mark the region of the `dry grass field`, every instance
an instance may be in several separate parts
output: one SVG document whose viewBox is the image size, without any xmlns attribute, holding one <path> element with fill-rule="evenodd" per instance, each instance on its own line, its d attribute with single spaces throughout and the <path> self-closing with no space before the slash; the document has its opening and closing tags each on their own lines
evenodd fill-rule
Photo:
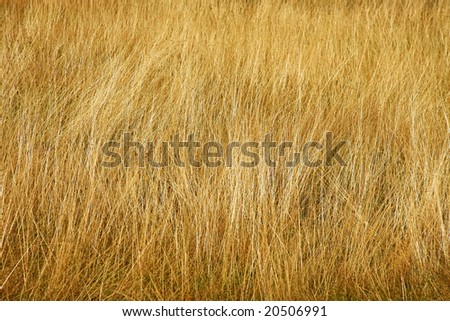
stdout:
<svg viewBox="0 0 450 321">
<path fill-rule="evenodd" d="M 171 0 L 137 1 L 101 0 L 2 0 L 1 5 L 2 150 L 1 157 L 2 190 L 0 299 L 5 300 L 450 300 L 450 1 L 391 1 Z M 191 132 L 201 142 L 261 141 L 268 132 L 275 141 L 292 141 L 299 144 L 314 140 L 322 143 L 325 131 L 347 142 L 340 152 L 347 166 L 268 166 L 261 162 L 258 166 L 178 167 L 172 163 L 162 168 L 131 166 L 104 167 L 103 143 L 120 139 L 125 132 L 132 133 L 133 140 L 162 142 L 178 132 L 183 139 Z"/>
</svg>

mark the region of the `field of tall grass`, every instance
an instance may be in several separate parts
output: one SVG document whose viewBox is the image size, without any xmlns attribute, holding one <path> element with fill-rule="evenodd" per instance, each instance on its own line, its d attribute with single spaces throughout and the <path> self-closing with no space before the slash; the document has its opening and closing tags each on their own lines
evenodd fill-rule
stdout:
<svg viewBox="0 0 450 321">
<path fill-rule="evenodd" d="M 155 0 L 151 1 L 87 0 L 2 0 L 1 5 L 2 150 L 1 155 L 2 194 L 0 299 L 5 300 L 450 300 L 450 1 L 407 1 Z M 347 166 L 268 166 L 261 162 L 258 166 L 178 167 L 172 163 L 162 168 L 131 166 L 104 167 L 103 143 L 121 138 L 128 131 L 135 141 L 165 141 L 178 132 L 183 139 L 192 132 L 201 142 L 261 141 L 268 132 L 275 141 L 323 141 L 324 132 L 332 132 L 335 138 L 347 141 L 340 153 Z"/>
</svg>

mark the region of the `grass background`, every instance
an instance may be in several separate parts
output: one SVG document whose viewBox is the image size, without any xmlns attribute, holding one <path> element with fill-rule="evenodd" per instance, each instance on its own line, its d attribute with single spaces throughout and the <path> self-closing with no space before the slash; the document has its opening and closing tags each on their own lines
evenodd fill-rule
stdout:
<svg viewBox="0 0 450 321">
<path fill-rule="evenodd" d="M 3 187 L 0 297 L 4 300 L 429 300 L 450 300 L 449 238 L 450 184 L 449 140 L 450 114 L 450 1 L 189 1 L 185 0 L 125 1 L 25 1 L 1 0 L 1 53 L 2 95 L 1 166 Z M 166 140 L 172 135 L 194 133 L 200 141 L 261 140 L 268 131 L 276 141 L 291 140 L 297 143 L 322 139 L 326 130 L 349 142 L 342 154 L 348 166 L 273 168 L 263 165 L 251 169 L 238 167 L 198 168 L 102 168 L 101 144 L 109 140 L 119 140 L 125 130 L 133 133 L 134 140 Z"/>
</svg>

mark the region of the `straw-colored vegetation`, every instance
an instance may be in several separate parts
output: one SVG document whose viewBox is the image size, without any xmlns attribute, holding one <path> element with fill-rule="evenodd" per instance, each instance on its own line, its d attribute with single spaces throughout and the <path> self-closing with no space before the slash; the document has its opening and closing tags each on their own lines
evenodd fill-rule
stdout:
<svg viewBox="0 0 450 321">
<path fill-rule="evenodd" d="M 2 216 L 1 298 L 25 300 L 196 299 L 268 299 L 273 300 L 352 299 L 450 299 L 449 237 L 450 185 L 449 142 L 450 110 L 450 1 L 206 1 L 187 0 L 123 1 L 6 0 L 1 2 L 2 154 L 3 209 Z M 167 168 L 103 167 L 102 144 L 131 131 L 134 140 L 162 142 L 178 132 L 183 139 L 192 132 L 199 141 L 262 140 L 267 132 L 278 142 L 288 139 L 300 144 L 310 140 L 322 141 L 326 130 L 349 143 L 340 151 L 348 166 L 293 167 L 260 165 L 254 168 L 230 167 L 176 167 L 172 161 Z"/>
</svg>

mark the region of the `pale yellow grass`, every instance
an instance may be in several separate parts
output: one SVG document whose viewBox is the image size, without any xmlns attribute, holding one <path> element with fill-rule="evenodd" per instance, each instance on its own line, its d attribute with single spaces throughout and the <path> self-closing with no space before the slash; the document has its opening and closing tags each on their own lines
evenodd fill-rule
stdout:
<svg viewBox="0 0 450 321">
<path fill-rule="evenodd" d="M 450 185 L 449 145 L 450 97 L 450 1 L 168 1 L 7 1 L 1 1 L 2 155 L 3 190 L 1 280 L 3 300 L 216 299 L 220 300 L 405 299 L 450 299 L 449 237 Z M 349 142 L 341 152 L 348 166 L 272 168 L 261 163 L 258 167 L 178 168 L 102 168 L 101 145 L 108 140 L 120 139 L 125 130 L 133 133 L 134 140 L 166 140 L 176 133 L 194 133 L 202 141 L 262 140 L 269 131 L 277 141 L 288 140 L 301 143 L 311 139 L 321 140 L 326 130 Z"/>
</svg>

